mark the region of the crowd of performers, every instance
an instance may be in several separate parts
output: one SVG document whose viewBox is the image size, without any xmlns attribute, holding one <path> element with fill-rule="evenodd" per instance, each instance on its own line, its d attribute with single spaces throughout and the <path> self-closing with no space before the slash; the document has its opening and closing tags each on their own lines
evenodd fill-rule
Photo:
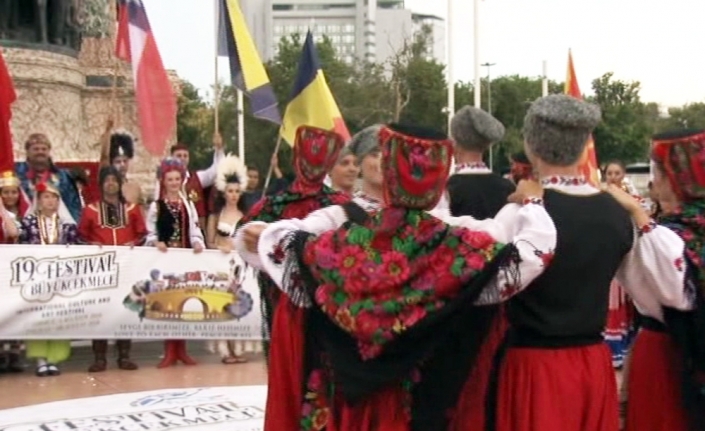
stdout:
<svg viewBox="0 0 705 431">
<path fill-rule="evenodd" d="M 76 244 L 138 246 L 153 246 L 166 253 L 169 248 L 192 248 L 196 254 L 206 249 L 219 249 L 225 253 L 232 253 L 232 243 L 226 239 L 234 235 L 235 227 L 250 206 L 261 199 L 258 169 L 244 166 L 237 157 L 224 155 L 221 136 L 214 136 L 214 163 L 206 170 L 189 170 L 189 153 L 187 145 L 178 144 L 171 147 L 171 155 L 163 160 L 158 169 L 154 200 L 147 205 L 140 185 L 128 178 L 129 165 L 134 156 L 134 138 L 124 130 L 116 130 L 110 120 L 101 139 L 100 169 L 98 181 L 100 194 L 93 202 L 85 202 L 80 189 L 88 183 L 84 174 L 58 168 L 51 160 L 51 143 L 45 134 L 32 134 L 25 143 L 26 161 L 0 168 L 0 244 Z M 36 375 L 42 377 L 60 374 L 59 365 L 71 356 L 71 340 L 25 341 L 0 341 L 0 372 L 22 372 L 25 367 L 23 356 L 33 362 Z M 221 357 L 223 364 L 246 363 L 245 353 L 260 351 L 261 343 L 222 340 L 208 343 L 208 348 Z M 167 367 L 180 362 L 191 366 L 197 362 L 187 353 L 185 340 L 165 340 L 163 356 L 157 367 Z M 91 372 L 105 371 L 108 366 L 108 340 L 93 340 L 94 361 L 87 369 Z M 116 340 L 117 367 L 123 370 L 136 370 L 139 366 L 130 358 L 131 340 Z M 272 192 L 282 188 L 285 180 L 274 159 L 274 179 Z"/>
<path fill-rule="evenodd" d="M 625 179 L 625 167 L 617 161 L 606 165 L 604 189 L 593 188 L 578 172 L 588 138 L 601 119 L 599 107 L 567 96 L 552 95 L 533 102 L 524 121 L 524 152 L 514 155 L 508 179 L 493 173 L 482 161 L 490 146 L 504 137 L 504 125 L 480 108 L 464 107 L 453 116 L 449 136 L 434 130 L 400 124 L 376 125 L 360 131 L 347 144 L 334 132 L 303 126 L 297 131 L 293 163 L 295 178 L 288 183 L 277 168 L 274 190 L 258 191 L 258 173 L 223 153 L 221 137 L 214 136 L 214 163 L 208 170 L 190 171 L 187 146 L 177 145 L 159 167 L 157 192 L 145 212 L 140 209 L 143 191 L 126 177 L 133 150 L 131 137 L 108 126 L 102 141 L 100 199 L 83 207 L 72 177 L 52 165 L 48 138 L 32 134 L 25 146 L 28 159 L 2 175 L 2 240 L 7 243 L 154 246 L 164 253 L 175 247 L 238 253 L 258 270 L 268 374 L 265 431 L 314 430 L 339 431 L 559 431 L 617 431 L 620 427 L 620 401 L 614 369 L 625 361 L 626 429 L 632 431 L 705 430 L 705 130 L 673 131 L 653 137 L 651 198 L 657 210 L 652 212 Z M 59 374 L 58 364 L 70 356 L 69 341 L 27 341 L 25 355 L 35 361 L 38 376 Z M 210 346 L 227 363 L 240 363 L 255 344 L 222 340 Z M 194 363 L 183 340 L 166 340 L 160 367 Z M 95 340 L 93 373 L 107 369 L 107 341 Z M 118 368 L 132 370 L 130 340 L 117 341 Z M 18 370 L 18 342 L 10 342 L 1 367 Z M 636 335 L 630 354 L 626 354 L 631 336 Z"/>
<path fill-rule="evenodd" d="M 626 430 L 696 430 L 705 426 L 705 334 L 703 252 L 705 209 L 705 131 L 687 130 L 653 137 L 653 191 L 662 211 L 656 220 L 621 182 L 620 174 L 599 190 L 579 176 L 579 165 L 588 139 L 602 117 L 598 107 L 562 94 L 539 99 L 529 107 L 524 123 L 525 155 L 513 157 L 512 182 L 492 173 L 481 160 L 489 145 L 501 139 L 505 128 L 488 113 L 467 106 L 452 119 L 450 137 L 434 130 L 395 124 L 373 126 L 357 134 L 346 146 L 336 134 L 312 128 L 299 129 L 295 148 L 296 183 L 259 203 L 235 233 L 235 248 L 248 263 L 259 269 L 267 336 L 268 395 L 264 430 L 392 431 L 439 430 L 559 431 L 615 431 L 620 428 L 619 399 L 612 351 L 603 338 L 608 317 L 625 304 L 633 304 L 641 325 L 628 362 Z M 357 157 L 362 187 L 351 195 L 327 186 L 326 176 L 343 154 Z M 610 301 L 616 290 L 631 301 Z M 449 176 L 453 156 L 456 171 Z"/>
</svg>

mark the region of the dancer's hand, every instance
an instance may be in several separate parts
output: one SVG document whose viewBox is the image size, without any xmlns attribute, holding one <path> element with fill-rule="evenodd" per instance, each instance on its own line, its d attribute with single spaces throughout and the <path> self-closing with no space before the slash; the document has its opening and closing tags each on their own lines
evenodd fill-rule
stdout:
<svg viewBox="0 0 705 431">
<path fill-rule="evenodd" d="M 156 245 L 157 249 L 162 252 L 166 252 L 168 249 L 166 243 L 160 241 L 156 243 Z"/>
<path fill-rule="evenodd" d="M 193 250 L 195 254 L 199 254 L 199 253 L 203 252 L 204 248 L 203 244 L 199 243 L 195 243 L 193 247 Z"/>
<path fill-rule="evenodd" d="M 255 225 L 246 226 L 243 233 L 244 235 L 243 240 L 247 251 L 251 253 L 258 254 L 258 242 L 261 234 L 265 229 L 267 225 L 261 224 L 253 224 Z"/>
<path fill-rule="evenodd" d="M 632 214 L 636 213 L 642 210 L 642 208 L 640 204 L 636 198 L 625 191 L 620 187 L 614 184 L 605 184 L 602 188 L 603 190 L 611 195 L 628 211 Z"/>
<path fill-rule="evenodd" d="M 543 187 L 537 181 L 529 180 L 523 180 L 519 182 L 519 183 L 514 193 L 511 194 L 508 198 L 508 202 L 513 203 L 522 204 L 525 199 L 534 198 L 543 198 L 544 192 Z"/>
</svg>

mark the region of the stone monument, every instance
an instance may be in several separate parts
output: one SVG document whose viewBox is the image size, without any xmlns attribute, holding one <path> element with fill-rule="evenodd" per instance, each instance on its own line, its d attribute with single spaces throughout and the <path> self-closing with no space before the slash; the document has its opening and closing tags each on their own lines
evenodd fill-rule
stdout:
<svg viewBox="0 0 705 431">
<path fill-rule="evenodd" d="M 108 118 L 112 116 L 116 122 L 116 127 L 128 130 L 137 137 L 136 150 L 129 177 L 143 184 L 145 192 L 150 193 L 154 185 L 155 167 L 160 159 L 147 153 L 139 143 L 139 133 L 131 65 L 115 60 L 112 34 L 116 26 L 110 0 L 0 0 L 0 47 L 14 81 L 18 97 L 13 106 L 12 130 L 15 143 L 15 160 L 24 160 L 23 143 L 30 134 L 36 132 L 46 133 L 52 143 L 52 157 L 59 162 L 91 162 L 99 160 L 100 150 L 98 142 Z M 171 73 L 176 93 L 180 93 L 178 76 Z"/>
</svg>

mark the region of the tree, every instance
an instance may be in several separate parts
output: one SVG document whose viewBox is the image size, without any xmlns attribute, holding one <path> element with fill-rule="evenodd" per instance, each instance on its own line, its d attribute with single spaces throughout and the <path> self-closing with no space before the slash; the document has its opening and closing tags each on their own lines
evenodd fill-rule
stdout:
<svg viewBox="0 0 705 431">
<path fill-rule="evenodd" d="M 594 135 L 598 162 L 602 163 L 617 159 L 625 163 L 629 163 L 643 160 L 647 156 L 650 143 L 650 137 L 653 131 L 653 125 L 648 121 L 652 110 L 642 103 L 639 96 L 640 82 L 626 82 L 613 79 L 613 73 L 609 72 L 593 81 L 592 85 L 595 95 L 591 100 L 602 108 L 602 121 L 595 130 Z"/>
<path fill-rule="evenodd" d="M 177 102 L 177 141 L 188 146 L 190 151 L 190 163 L 192 168 L 199 169 L 209 166 L 212 160 L 212 133 L 213 127 L 209 125 L 212 118 L 211 110 L 208 106 L 201 98 L 196 88 L 190 82 L 182 81 L 182 91 Z"/>
<path fill-rule="evenodd" d="M 705 129 L 705 103 L 699 103 L 687 104 L 681 107 L 668 108 L 668 117 L 661 119 L 659 123 L 657 123 L 657 130 L 662 131 L 676 129 Z"/>
</svg>

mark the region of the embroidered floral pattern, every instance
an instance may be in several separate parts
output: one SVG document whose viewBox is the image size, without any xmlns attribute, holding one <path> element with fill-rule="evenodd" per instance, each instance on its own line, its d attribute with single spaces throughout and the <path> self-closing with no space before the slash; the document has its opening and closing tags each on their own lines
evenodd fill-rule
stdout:
<svg viewBox="0 0 705 431">
<path fill-rule="evenodd" d="M 705 294 L 705 202 L 700 201 L 684 204 L 679 213 L 661 217 L 658 222 L 669 228 L 678 234 L 683 240 L 686 246 L 685 253 L 687 257 L 699 270 L 699 287 Z"/>
<path fill-rule="evenodd" d="M 175 220 L 174 225 L 174 230 L 172 235 L 168 242 L 170 246 L 180 247 L 182 240 L 182 235 L 183 235 L 181 222 L 182 218 L 182 211 L 186 209 L 184 209 L 181 200 L 175 201 L 165 200 L 165 203 L 169 211 Z M 178 245 L 171 245 L 176 244 Z"/>
<path fill-rule="evenodd" d="M 309 375 L 306 385 L 306 389 L 304 393 L 304 400 L 302 408 L 301 431 L 318 431 L 322 429 L 327 425 L 330 414 L 330 410 L 327 403 L 328 394 L 332 392 L 332 386 L 329 381 L 327 374 L 323 369 L 315 369 Z"/>
<path fill-rule="evenodd" d="M 583 176 L 549 176 L 541 179 L 541 185 L 545 187 L 551 185 L 574 186 L 580 186 L 588 184 Z"/>
<path fill-rule="evenodd" d="M 380 354 L 384 345 L 429 314 L 439 309 L 457 295 L 463 285 L 484 269 L 503 247 L 485 233 L 449 226 L 424 211 L 399 208 L 387 208 L 374 215 L 364 226 L 354 225 L 326 233 L 307 242 L 303 258 L 320 284 L 315 293 L 315 301 L 336 324 L 357 339 L 359 352 L 364 359 L 373 358 Z"/>
<path fill-rule="evenodd" d="M 348 196 L 338 192 L 327 186 L 313 190 L 296 191 L 291 188 L 273 195 L 265 197 L 256 203 L 242 220 L 242 224 L 254 221 L 260 221 L 268 223 L 272 223 L 284 219 L 290 219 L 292 218 L 303 219 L 312 212 L 325 207 L 333 205 L 340 205 L 350 200 Z"/>
<path fill-rule="evenodd" d="M 489 169 L 484 162 L 473 162 L 471 163 L 464 163 L 455 165 L 454 171 L 456 174 L 466 170 L 489 171 Z"/>
<path fill-rule="evenodd" d="M 527 197 L 529 198 L 525 198 L 522 202 L 522 205 L 527 205 L 532 204 L 544 206 L 543 205 L 544 202 L 542 198 L 536 197 Z"/>
<path fill-rule="evenodd" d="M 652 231 L 657 225 L 655 221 L 651 220 L 650 219 L 649 223 L 639 227 L 638 230 L 638 235 L 640 236 L 648 233 Z"/>
</svg>

